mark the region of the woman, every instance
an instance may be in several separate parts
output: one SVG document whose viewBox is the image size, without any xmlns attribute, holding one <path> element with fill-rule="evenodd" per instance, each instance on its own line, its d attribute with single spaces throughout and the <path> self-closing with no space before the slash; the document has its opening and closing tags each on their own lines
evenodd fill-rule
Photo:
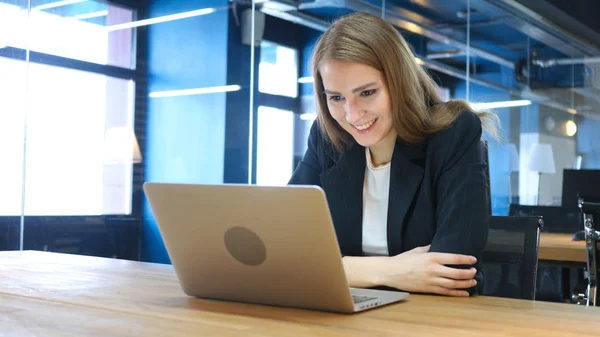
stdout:
<svg viewBox="0 0 600 337">
<path fill-rule="evenodd" d="M 346 274 L 351 287 L 389 287 L 411 292 L 433 293 L 454 296 L 469 296 L 480 292 L 483 277 L 477 266 L 487 239 L 489 202 L 487 192 L 486 167 L 481 143 L 482 121 L 494 121 L 494 115 L 487 113 L 475 114 L 464 101 L 442 102 L 436 95 L 435 84 L 420 67 L 406 42 L 393 27 L 378 17 L 363 13 L 345 16 L 331 26 L 318 41 L 313 54 L 312 67 L 318 116 L 310 132 L 307 151 L 292 176 L 290 184 L 320 185 L 326 193 L 341 250 Z"/>
</svg>

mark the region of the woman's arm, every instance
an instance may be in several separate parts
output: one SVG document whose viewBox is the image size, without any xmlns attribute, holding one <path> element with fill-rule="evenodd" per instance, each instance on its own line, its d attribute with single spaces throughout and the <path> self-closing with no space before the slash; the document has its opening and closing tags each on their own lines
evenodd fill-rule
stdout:
<svg viewBox="0 0 600 337">
<path fill-rule="evenodd" d="M 386 283 L 384 280 L 384 272 L 388 263 L 389 265 L 389 257 L 370 256 L 366 257 L 344 256 L 342 260 L 347 280 L 351 287 L 364 288 L 368 288 L 382 286 Z"/>
<path fill-rule="evenodd" d="M 478 117 L 471 113 L 463 113 L 451 127 L 435 135 L 428 146 L 434 153 L 431 157 L 439 159 L 437 188 L 434 192 L 436 196 L 436 233 L 430 246 L 417 248 L 393 257 L 343 257 L 347 279 L 352 287 L 367 287 L 386 286 L 412 292 L 432 293 L 455 296 L 467 296 L 478 292 L 483 282 L 483 276 L 478 267 L 477 260 L 481 255 L 487 241 L 489 200 L 487 194 L 485 166 L 480 139 L 482 131 L 481 124 Z"/>
<path fill-rule="evenodd" d="M 351 287 L 366 288 L 384 286 L 410 292 L 431 293 L 445 295 L 466 297 L 470 294 L 463 289 L 471 288 L 478 283 L 474 280 L 475 268 L 467 269 L 458 269 L 445 266 L 447 264 L 473 265 L 476 261 L 475 257 L 456 254 L 436 253 L 429 253 L 429 246 L 415 248 L 410 251 L 391 257 L 358 257 L 344 256 L 343 261 L 346 277 Z"/>
<path fill-rule="evenodd" d="M 487 166 L 483 156 L 483 147 L 481 141 L 482 128 L 479 118 L 471 113 L 464 113 L 457 121 L 455 126 L 436 140 L 436 144 L 448 144 L 438 148 L 446 154 L 436 191 L 436 232 L 429 251 L 468 255 L 481 259 L 482 253 L 486 245 L 488 233 L 489 207 L 486 172 Z M 475 277 L 479 282 L 479 287 L 470 289 L 471 295 L 480 292 L 483 280 L 483 275 L 479 269 Z M 467 269 L 472 266 L 456 263 L 451 267 Z"/>
</svg>

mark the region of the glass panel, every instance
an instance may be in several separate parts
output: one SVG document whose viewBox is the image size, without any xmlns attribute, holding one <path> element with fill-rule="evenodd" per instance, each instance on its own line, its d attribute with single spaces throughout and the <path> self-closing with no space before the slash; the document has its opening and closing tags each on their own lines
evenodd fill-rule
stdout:
<svg viewBox="0 0 600 337">
<path fill-rule="evenodd" d="M 512 90 L 494 90 L 486 89 L 476 84 L 472 85 L 473 99 L 479 102 L 527 100 L 528 105 L 492 109 L 500 118 L 503 130 L 503 140 L 501 144 L 493 144 L 490 148 L 490 163 L 492 194 L 494 213 L 500 215 L 509 214 L 509 204 L 548 206 L 560 206 L 562 195 L 562 178 L 564 169 L 572 169 L 582 164 L 583 153 L 578 141 L 577 128 L 593 115 L 598 103 L 593 97 L 595 88 L 585 84 L 590 72 L 581 63 L 565 66 L 544 64 L 544 61 L 555 59 L 569 59 L 568 55 L 563 54 L 561 46 L 547 44 L 542 41 L 533 39 L 514 27 L 498 23 L 489 27 L 477 27 L 472 30 L 489 41 L 497 40 L 496 36 L 501 32 L 504 39 L 500 48 L 511 51 L 515 69 L 499 68 L 500 72 L 495 75 L 480 74 L 492 77 Z M 583 140 L 584 148 L 589 144 L 589 140 Z M 485 63 L 480 67 L 485 69 Z"/>
<path fill-rule="evenodd" d="M 19 171 L 26 171 L 25 248 L 71 253 L 135 259 L 156 262 L 169 262 L 152 213 L 144 199 L 142 185 L 143 181 L 195 183 L 247 183 L 256 175 L 250 161 L 255 156 L 258 100 L 251 104 L 251 93 L 258 92 L 258 72 L 260 57 L 260 38 L 252 50 L 248 30 L 252 11 L 246 6 L 236 7 L 233 13 L 228 0 L 216 0 L 202 3 L 159 0 L 150 2 L 147 7 L 127 9 L 99 1 L 33 1 L 31 14 L 24 10 L 26 1 L 19 2 L 0 0 L 0 42 L 8 47 L 0 47 L 1 71 L 0 86 L 9 97 L 0 99 L 2 138 L 0 153 L 11 159 L 2 176 L 21 177 Z M 2 180 L 1 196 L 10 201 L 2 204 L 2 224 L 15 220 L 17 227 L 6 227 L 10 244 L 19 243 L 18 232 L 20 209 L 20 187 L 15 180 Z M 106 65 L 133 68 L 135 30 L 132 26 L 144 27 L 144 39 L 140 40 L 144 68 L 135 73 Z M 31 48 L 31 64 L 25 67 L 26 48 Z M 133 23 L 137 9 L 148 15 Z M 0 245 L 5 241 L 5 227 L 0 227 Z M 23 136 L 27 136 L 27 150 L 23 156 L 24 143 Z M 22 120 L 19 126 L 18 118 L 27 118 L 27 130 Z M 255 54 L 255 63 L 251 64 L 251 53 Z"/>
<path fill-rule="evenodd" d="M 293 170 L 293 152 L 294 130 L 294 116 L 292 111 L 287 111 L 263 106 L 259 106 L 258 111 L 257 154 L 257 176 L 256 183 L 259 185 L 281 186 L 286 185 L 290 178 Z"/>
<path fill-rule="evenodd" d="M 51 0 L 31 0 L 31 12 L 27 11 L 27 1 L 23 1 L 20 6 L 12 1 L 0 0 L 0 43 L 11 47 L 23 49 L 84 61 L 100 64 L 131 68 L 135 67 L 132 55 L 136 55 L 133 43 L 135 39 L 131 24 L 135 17 L 134 11 L 104 2 L 89 0 L 69 0 L 65 1 Z"/>
<path fill-rule="evenodd" d="M 260 42 L 254 41 L 250 34 L 252 12 L 246 5 L 229 9 L 229 0 L 215 0 L 198 2 L 158 0 L 150 2 L 147 20 L 167 18 L 167 21 L 146 26 L 148 37 L 147 113 L 136 116 L 145 129 L 144 181 L 196 184 L 249 183 L 253 169 L 250 165 L 252 140 L 256 146 L 255 133 L 256 123 L 251 124 L 251 116 L 256 113 L 257 101 L 251 106 L 250 94 L 258 91 L 257 75 L 260 58 Z M 164 263 L 170 262 L 153 214 L 141 191 L 143 203 L 141 243 L 141 260 Z M 251 56 L 253 50 L 255 54 L 255 65 L 252 69 Z M 254 51 L 249 45 L 254 42 Z M 262 20 L 257 14 L 256 21 Z"/>
<path fill-rule="evenodd" d="M 27 76 L 25 63 L 7 58 L 0 58 L 0 90 L 3 94 L 0 103 L 0 155 L 3 163 L 0 167 L 0 216 L 12 215 L 17 216 L 21 215 L 22 201 L 22 190 L 24 138 L 25 96 Z"/>
<path fill-rule="evenodd" d="M 26 96 L 27 80 L 27 68 L 23 66 L 14 68 L 14 59 L 22 55 L 15 50 L 7 47 L 7 43 L 11 30 L 4 29 L 3 25 L 10 12 L 6 10 L 8 5 L 14 7 L 19 6 L 27 8 L 27 0 L 14 0 L 7 3 L 0 3 L 0 158 L 2 158 L 2 165 L 0 165 L 0 251 L 7 250 L 17 250 L 21 249 L 22 220 L 20 215 L 23 205 L 23 164 L 24 156 L 25 112 L 27 104 Z M 14 76 L 8 77 L 4 74 L 11 74 Z M 9 213 L 13 216 L 5 216 Z"/>
<path fill-rule="evenodd" d="M 3 76 L 0 80 L 0 86 L 9 93 L 16 91 L 25 79 L 29 80 L 28 90 L 26 166 L 25 215 L 76 215 L 131 214 L 131 166 L 133 158 L 132 145 L 120 138 L 115 146 L 112 139 L 124 137 L 114 134 L 116 126 L 125 127 L 130 131 L 129 141 L 133 140 L 132 122 L 133 118 L 132 102 L 133 84 L 129 81 L 111 78 L 101 75 L 32 63 L 28 70 L 28 77 L 21 76 L 25 71 L 25 62 L 0 58 Z M 2 138 L 13 140 L 3 150 L 6 161 L 2 168 L 5 172 L 2 185 L 7 187 L 0 190 L 0 216 L 19 215 L 21 211 L 20 202 L 13 197 L 20 193 L 21 183 L 13 177 L 23 170 L 22 161 L 22 147 L 23 127 L 19 127 L 23 119 L 22 102 L 11 97 L 0 101 L 0 110 L 15 112 L 6 116 L 6 123 L 1 123 L 3 129 Z M 129 159 L 117 152 L 129 148 Z"/>
<path fill-rule="evenodd" d="M 527 153 L 521 145 L 528 136 L 523 131 L 529 129 L 530 121 L 527 116 L 532 116 L 531 109 L 537 109 L 520 88 L 524 86 L 514 75 L 518 73 L 514 68 L 523 57 L 526 59 L 527 51 L 518 51 L 514 49 L 527 46 L 527 36 L 503 24 L 501 20 L 496 19 L 497 13 L 490 7 L 465 7 L 461 18 L 457 19 L 463 23 L 464 34 L 468 39 L 469 45 L 468 55 L 458 56 L 464 60 L 466 72 L 467 56 L 469 65 L 468 78 L 464 87 L 455 92 L 455 98 L 467 99 L 475 110 L 493 112 L 499 119 L 499 141 L 484 134 L 484 139 L 488 144 L 488 161 L 489 165 L 492 215 L 508 215 L 510 206 L 530 197 L 530 190 L 525 191 L 520 177 L 527 162 Z"/>
<path fill-rule="evenodd" d="M 500 142 L 486 135 L 483 140 L 488 142 L 491 192 L 493 213 L 497 215 L 508 215 L 511 204 L 538 205 L 560 205 L 563 169 L 576 167 L 595 168 L 600 154 L 593 145 L 600 142 L 591 130 L 598 126 L 593 117 L 588 119 L 598 110 L 598 58 L 587 58 L 574 65 L 544 64 L 544 60 L 570 57 L 567 52 L 569 48 L 538 36 L 539 40 L 532 38 L 533 30 L 518 24 L 521 19 L 505 21 L 502 17 L 511 15 L 500 8 L 483 2 L 465 1 L 453 2 L 437 0 L 395 3 L 371 1 L 369 6 L 359 7 L 349 4 L 335 8 L 317 3 L 303 4 L 299 16 L 287 11 L 284 16 L 277 12 L 277 7 L 266 5 L 264 11 L 277 18 L 288 18 L 297 24 L 289 43 L 295 43 L 300 51 L 299 120 L 309 124 L 314 120 L 314 104 L 308 63 L 315 40 L 335 18 L 358 9 L 380 15 L 395 25 L 407 41 L 422 65 L 439 85 L 439 95 L 444 99 L 465 99 L 477 110 L 495 112 L 500 119 Z M 535 144 L 550 144 L 553 154 L 551 159 L 531 155 Z M 297 140 L 294 153 L 296 162 L 306 148 L 300 145 L 307 135 L 306 127 L 295 127 L 302 140 Z M 275 23 L 280 19 L 272 19 L 265 31 L 269 41 L 275 41 L 269 36 L 278 36 L 284 25 Z M 551 162 L 555 168 L 547 167 Z M 536 164 L 534 158 L 541 158 Z"/>
</svg>

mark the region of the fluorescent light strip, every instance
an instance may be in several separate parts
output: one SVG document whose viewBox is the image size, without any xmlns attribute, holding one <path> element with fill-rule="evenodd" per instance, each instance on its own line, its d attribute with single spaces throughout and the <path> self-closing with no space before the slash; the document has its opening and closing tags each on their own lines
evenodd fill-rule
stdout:
<svg viewBox="0 0 600 337">
<path fill-rule="evenodd" d="M 314 120 L 316 119 L 317 115 L 316 113 L 304 113 L 300 115 L 300 119 L 303 120 L 307 121 Z"/>
<path fill-rule="evenodd" d="M 41 5 L 33 7 L 33 9 L 38 10 L 43 10 L 61 7 L 65 6 L 79 3 L 87 1 L 88 0 L 62 0 L 64 1 L 60 1 Z"/>
<path fill-rule="evenodd" d="M 154 18 L 141 20 L 109 26 L 106 27 L 107 31 L 112 31 L 132 28 L 160 23 L 182 19 L 187 18 L 204 15 L 216 12 L 217 11 L 224 8 L 205 8 L 203 9 L 195 10 L 191 11 L 168 15 Z"/>
<path fill-rule="evenodd" d="M 298 79 L 298 82 L 301 83 L 312 83 L 314 82 L 314 78 L 312 76 L 308 76 L 306 77 L 302 77 Z"/>
<path fill-rule="evenodd" d="M 152 98 L 171 97 L 184 96 L 215 93 L 230 92 L 241 90 L 241 86 L 237 85 L 229 85 L 225 86 L 220 86 L 200 88 L 177 90 L 151 92 L 148 96 Z"/>
<path fill-rule="evenodd" d="M 74 16 L 72 17 L 79 20 L 81 20 L 96 18 L 106 16 L 109 14 L 108 10 L 103 10 L 101 11 L 92 12 L 88 13 Z"/>
<path fill-rule="evenodd" d="M 471 103 L 470 106 L 475 110 L 491 109 L 498 108 L 525 106 L 532 104 L 533 103 L 529 100 L 514 100 L 510 101 L 500 101 L 496 102 L 478 103 Z"/>
</svg>

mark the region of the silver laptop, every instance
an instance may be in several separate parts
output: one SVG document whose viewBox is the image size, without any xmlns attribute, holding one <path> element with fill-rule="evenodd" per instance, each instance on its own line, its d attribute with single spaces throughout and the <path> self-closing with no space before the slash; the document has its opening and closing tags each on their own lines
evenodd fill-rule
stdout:
<svg viewBox="0 0 600 337">
<path fill-rule="evenodd" d="M 409 293 L 368 289 L 349 288 L 345 275 L 340 252 L 324 191 L 316 186 L 300 186 L 270 187 L 251 185 L 202 185 L 155 183 L 145 183 L 144 188 L 170 258 L 182 288 L 188 296 L 203 298 L 346 313 L 356 312 L 404 300 Z"/>
</svg>

